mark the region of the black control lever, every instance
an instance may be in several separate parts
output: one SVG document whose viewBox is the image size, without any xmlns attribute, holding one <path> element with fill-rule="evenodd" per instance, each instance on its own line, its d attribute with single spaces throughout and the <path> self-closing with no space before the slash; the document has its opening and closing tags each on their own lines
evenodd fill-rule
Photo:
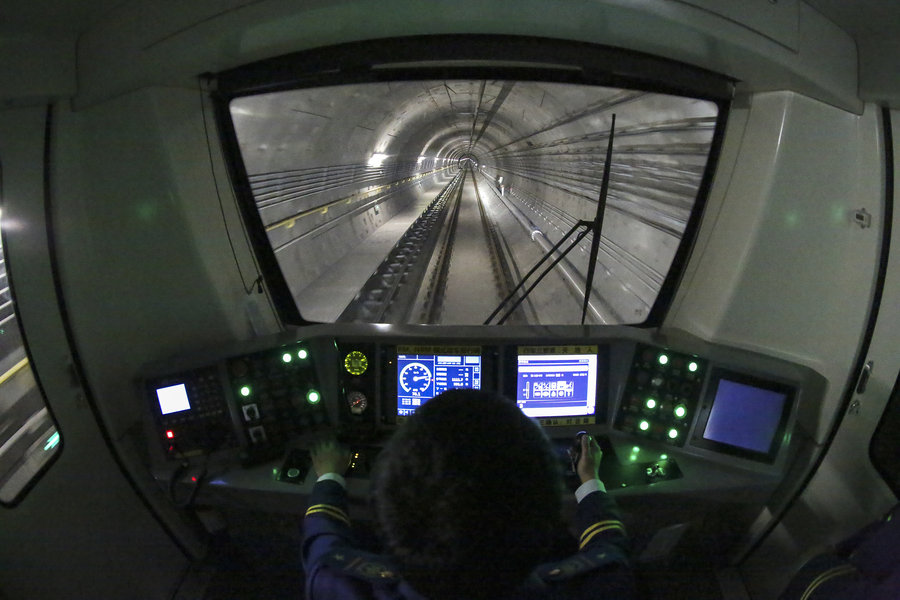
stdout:
<svg viewBox="0 0 900 600">
<path fill-rule="evenodd" d="M 577 465 L 580 459 L 582 452 L 582 438 L 588 433 L 585 431 L 579 431 L 575 436 L 572 444 L 568 450 L 568 454 L 571 464 L 572 472 L 577 474 Z"/>
</svg>

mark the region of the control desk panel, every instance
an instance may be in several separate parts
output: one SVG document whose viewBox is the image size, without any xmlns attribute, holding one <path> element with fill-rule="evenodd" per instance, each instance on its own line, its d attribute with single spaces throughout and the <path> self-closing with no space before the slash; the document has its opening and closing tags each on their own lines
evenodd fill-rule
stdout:
<svg viewBox="0 0 900 600">
<path fill-rule="evenodd" d="M 612 490 L 643 493 L 754 489 L 772 493 L 808 439 L 800 405 L 818 402 L 825 380 L 808 368 L 746 351 L 712 344 L 684 335 L 624 327 L 595 329 L 578 327 L 503 330 L 502 337 L 490 328 L 427 328 L 349 324 L 312 326 L 237 347 L 148 366 L 139 383 L 147 404 L 148 428 L 154 441 L 152 468 L 164 479 L 172 464 L 214 466 L 218 485 L 302 493 L 312 486 L 308 449 L 314 439 L 332 435 L 351 447 L 353 459 L 347 477 L 358 481 L 349 489 L 363 494 L 381 444 L 419 407 L 444 390 L 456 388 L 488 389 L 503 394 L 544 427 L 572 476 L 566 453 L 575 435 L 584 430 L 601 439 L 605 453 L 600 475 Z"/>
</svg>

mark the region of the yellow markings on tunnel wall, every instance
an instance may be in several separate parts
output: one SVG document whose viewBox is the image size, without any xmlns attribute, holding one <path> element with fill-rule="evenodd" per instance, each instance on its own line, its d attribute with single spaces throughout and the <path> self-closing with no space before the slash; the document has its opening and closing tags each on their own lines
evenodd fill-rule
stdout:
<svg viewBox="0 0 900 600">
<path fill-rule="evenodd" d="M 382 191 L 414 179 L 420 179 L 450 168 L 448 165 L 439 169 L 436 169 L 429 172 L 420 174 L 402 181 L 377 187 L 370 189 L 365 192 L 358 192 L 347 197 L 338 199 L 320 206 L 305 210 L 269 225 L 265 227 L 265 231 L 269 232 L 280 227 L 292 228 L 295 224 L 296 220 L 313 214 L 324 214 L 328 212 L 329 207 L 336 205 L 342 202 L 349 203 L 354 200 L 365 199 L 376 195 Z"/>
<path fill-rule="evenodd" d="M 24 358 L 18 363 L 5 373 L 0 376 L 0 386 L 9 379 L 13 377 L 18 371 L 25 367 L 28 363 L 28 359 Z"/>
</svg>

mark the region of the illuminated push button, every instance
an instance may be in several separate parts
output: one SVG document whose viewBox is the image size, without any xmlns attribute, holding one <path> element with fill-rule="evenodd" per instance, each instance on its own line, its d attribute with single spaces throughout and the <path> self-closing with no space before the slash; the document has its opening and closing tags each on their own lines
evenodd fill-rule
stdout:
<svg viewBox="0 0 900 600">
<path fill-rule="evenodd" d="M 658 361 L 660 365 L 664 365 L 668 364 L 669 360 L 669 357 L 665 354 L 660 354 L 658 358 Z"/>
<path fill-rule="evenodd" d="M 300 475 L 300 470 L 295 467 L 291 467 L 287 472 L 287 476 L 290 478 L 296 478 Z"/>
<path fill-rule="evenodd" d="M 680 419 L 685 417 L 687 412 L 686 407 L 683 405 L 679 405 L 675 407 L 674 412 L 675 416 Z"/>
<path fill-rule="evenodd" d="M 248 397 L 251 393 L 251 388 L 248 386 L 244 386 L 240 388 L 239 392 L 241 396 Z"/>
<path fill-rule="evenodd" d="M 691 372 L 695 372 L 697 371 L 699 367 L 698 363 L 691 361 L 688 365 L 688 370 Z"/>
<path fill-rule="evenodd" d="M 646 431 L 650 428 L 650 424 L 647 420 L 643 420 L 641 421 L 640 421 L 638 427 L 639 425 L 640 430 L 645 431 Z"/>
<path fill-rule="evenodd" d="M 292 361 L 293 357 L 291 353 L 284 353 L 282 357 L 283 362 L 285 363 L 289 363 Z"/>
<path fill-rule="evenodd" d="M 297 353 L 298 358 L 302 360 L 304 360 L 308 358 L 308 351 L 305 349 L 300 349 Z"/>
<path fill-rule="evenodd" d="M 668 436 L 669 438 L 674 440 L 675 439 L 679 436 L 679 431 L 673 428 L 668 431 Z"/>
<path fill-rule="evenodd" d="M 321 397 L 319 393 L 315 390 L 311 389 L 307 393 L 306 397 L 308 402 L 311 404 L 316 404 L 320 401 Z"/>
<path fill-rule="evenodd" d="M 651 410 L 656 408 L 657 406 L 657 401 L 653 398 L 648 398 L 645 403 L 646 408 L 651 409 Z"/>
</svg>

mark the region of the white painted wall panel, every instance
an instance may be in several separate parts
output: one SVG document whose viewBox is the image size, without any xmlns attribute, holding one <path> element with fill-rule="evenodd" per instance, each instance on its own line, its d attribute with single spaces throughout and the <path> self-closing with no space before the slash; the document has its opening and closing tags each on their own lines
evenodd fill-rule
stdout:
<svg viewBox="0 0 900 600">
<path fill-rule="evenodd" d="M 784 357 L 812 367 L 824 375 L 831 384 L 817 411 L 801 414 L 802 424 L 820 441 L 826 436 L 855 359 L 873 291 L 881 214 L 882 162 L 875 107 L 858 116 L 791 93 L 772 93 L 755 96 L 748 110 L 745 132 L 733 131 L 725 145 L 739 144 L 733 173 L 726 168 L 719 172 L 687 284 L 668 324 L 713 340 Z M 863 207 L 872 215 L 877 226 L 864 230 L 852 221 L 853 211 Z"/>
</svg>

